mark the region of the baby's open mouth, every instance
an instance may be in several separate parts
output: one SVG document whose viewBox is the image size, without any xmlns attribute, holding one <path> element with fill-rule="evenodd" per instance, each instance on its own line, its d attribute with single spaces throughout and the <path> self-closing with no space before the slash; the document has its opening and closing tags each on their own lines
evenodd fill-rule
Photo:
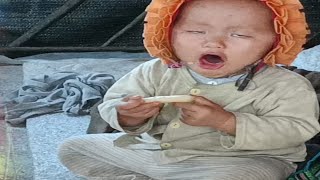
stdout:
<svg viewBox="0 0 320 180">
<path fill-rule="evenodd" d="M 212 55 L 208 54 L 209 55 L 205 55 L 201 58 L 203 59 L 209 63 L 218 64 L 219 63 L 223 63 L 224 62 L 220 56 L 216 55 Z"/>
<path fill-rule="evenodd" d="M 217 69 L 221 68 L 224 64 L 225 61 L 224 60 L 221 56 L 213 54 L 206 54 L 201 57 L 199 61 L 200 61 L 200 67 L 204 68 L 205 69 Z"/>
</svg>

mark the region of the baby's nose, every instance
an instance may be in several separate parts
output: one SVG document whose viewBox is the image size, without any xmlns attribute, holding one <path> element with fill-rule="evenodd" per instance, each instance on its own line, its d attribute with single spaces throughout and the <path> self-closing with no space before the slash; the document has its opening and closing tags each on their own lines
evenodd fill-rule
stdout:
<svg viewBox="0 0 320 180">
<path fill-rule="evenodd" d="M 225 48 L 225 41 L 223 36 L 215 35 L 207 35 L 205 39 L 203 45 L 204 48 Z"/>
</svg>

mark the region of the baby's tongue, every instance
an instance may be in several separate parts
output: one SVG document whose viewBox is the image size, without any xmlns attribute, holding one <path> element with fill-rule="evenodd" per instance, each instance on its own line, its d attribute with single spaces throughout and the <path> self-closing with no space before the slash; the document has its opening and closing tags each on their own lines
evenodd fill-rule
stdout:
<svg viewBox="0 0 320 180">
<path fill-rule="evenodd" d="M 220 56 L 214 55 L 206 55 L 201 58 L 205 63 L 212 64 L 219 64 L 224 62 L 221 58 Z"/>
</svg>

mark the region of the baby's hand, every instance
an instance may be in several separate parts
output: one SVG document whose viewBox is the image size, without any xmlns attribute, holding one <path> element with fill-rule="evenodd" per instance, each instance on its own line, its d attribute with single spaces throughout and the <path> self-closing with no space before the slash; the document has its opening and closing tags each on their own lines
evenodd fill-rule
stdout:
<svg viewBox="0 0 320 180">
<path fill-rule="evenodd" d="M 148 119 L 149 118 L 159 113 L 160 110 L 162 105 L 160 102 L 154 102 L 146 103 L 141 96 L 129 96 L 131 97 L 126 97 L 121 101 L 124 101 L 117 106 L 116 105 L 116 109 L 118 113 L 118 121 L 121 126 L 128 127 L 132 127 L 144 124 Z"/>
<path fill-rule="evenodd" d="M 193 126 L 204 126 L 211 127 L 217 130 L 223 131 L 229 134 L 234 135 L 235 133 L 235 118 L 234 114 L 223 109 L 222 107 L 215 103 L 203 97 L 197 96 L 195 96 L 193 103 L 175 103 L 175 107 L 181 108 L 182 113 L 182 117 L 181 121 L 182 121 L 187 124 Z"/>
</svg>

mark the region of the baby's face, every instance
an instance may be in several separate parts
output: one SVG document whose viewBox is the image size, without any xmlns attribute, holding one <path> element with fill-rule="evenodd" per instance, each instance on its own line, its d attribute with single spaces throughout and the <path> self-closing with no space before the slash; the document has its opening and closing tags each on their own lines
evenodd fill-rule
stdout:
<svg viewBox="0 0 320 180">
<path fill-rule="evenodd" d="M 241 72 L 245 67 L 263 58 L 272 48 L 276 40 L 276 36 L 273 24 L 273 15 L 270 9 L 264 4 L 257 0 L 190 0 L 182 9 L 174 25 L 172 33 L 172 43 L 175 54 L 179 59 L 197 73 L 207 77 L 224 77 Z"/>
</svg>

